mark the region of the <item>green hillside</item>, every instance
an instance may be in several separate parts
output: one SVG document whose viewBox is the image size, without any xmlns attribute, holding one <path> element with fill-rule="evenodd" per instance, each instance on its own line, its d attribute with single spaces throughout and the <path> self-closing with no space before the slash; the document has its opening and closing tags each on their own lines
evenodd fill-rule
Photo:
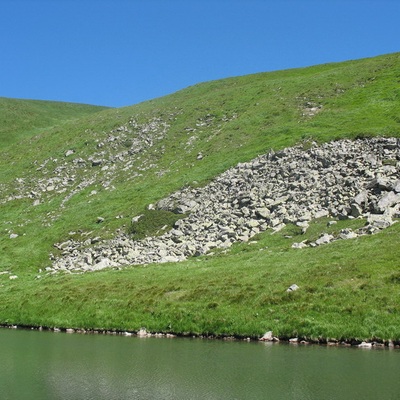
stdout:
<svg viewBox="0 0 400 400">
<path fill-rule="evenodd" d="M 399 223 L 378 234 L 314 249 L 294 250 L 286 237 L 293 234 L 290 225 L 278 234 L 261 233 L 255 245 L 237 244 L 227 253 L 199 257 L 175 264 L 136 266 L 79 275 L 47 275 L 39 272 L 52 264 L 48 256 L 62 254 L 53 244 L 67 241 L 111 237 L 118 231 L 129 231 L 132 217 L 142 213 L 147 206 L 183 187 L 204 185 L 217 175 L 240 162 L 248 161 L 261 154 L 297 144 L 377 136 L 400 137 L 400 52 L 374 58 L 231 78 L 199 84 L 170 95 L 130 107 L 110 109 L 61 103 L 0 99 L 0 233 L 0 292 L 0 323 L 37 326 L 137 330 L 144 326 L 150 331 L 251 336 L 256 337 L 271 329 L 281 337 L 388 339 L 400 339 Z M 317 236 L 326 227 L 326 219 L 314 223 L 311 235 Z M 284 290 L 294 282 L 307 289 L 291 294 Z"/>
<path fill-rule="evenodd" d="M 0 144 L 3 149 L 6 145 L 14 143 L 26 136 L 33 135 L 40 129 L 47 129 L 66 121 L 79 118 L 83 116 L 103 110 L 105 107 L 59 102 L 13 99 L 0 97 Z"/>
</svg>

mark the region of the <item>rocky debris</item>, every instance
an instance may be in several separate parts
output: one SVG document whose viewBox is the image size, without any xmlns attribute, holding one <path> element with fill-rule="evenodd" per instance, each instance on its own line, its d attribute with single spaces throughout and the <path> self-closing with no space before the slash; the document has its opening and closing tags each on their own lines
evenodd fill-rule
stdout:
<svg viewBox="0 0 400 400">
<path fill-rule="evenodd" d="M 334 240 L 352 238 L 356 235 L 374 233 L 391 225 L 400 215 L 399 176 L 400 162 L 400 149 L 396 138 L 374 138 L 354 141 L 347 140 L 335 141 L 304 150 L 301 145 L 266 154 L 246 163 L 241 163 L 218 176 L 207 186 L 200 188 L 186 187 L 150 207 L 186 214 L 185 218 L 178 220 L 173 229 L 157 237 L 148 237 L 139 241 L 133 241 L 126 235 L 121 235 L 111 240 L 99 241 L 93 246 L 90 242 L 73 242 L 63 249 L 61 257 L 55 259 L 51 268 L 55 271 L 83 272 L 96 270 L 109 266 L 118 267 L 129 265 L 163 262 L 178 262 L 193 256 L 200 256 L 214 249 L 226 249 L 236 242 L 248 242 L 253 236 L 268 229 L 278 231 L 288 224 L 295 224 L 305 230 L 312 219 L 325 216 L 338 219 L 365 218 L 368 224 L 357 233 L 345 229 L 336 237 L 325 233 L 313 243 L 303 242 L 293 246 L 298 248 L 328 244 Z"/>
<path fill-rule="evenodd" d="M 86 131 L 95 141 L 94 145 L 90 146 L 86 149 L 77 150 L 67 149 L 60 159 L 50 157 L 42 161 L 34 161 L 33 166 L 35 174 L 27 172 L 27 176 L 17 178 L 9 184 L 0 185 L 1 193 L 5 194 L 0 199 L 0 204 L 26 198 L 32 199 L 35 206 L 48 201 L 57 196 L 61 196 L 61 209 L 74 196 L 91 186 L 96 184 L 96 189 L 113 190 L 112 182 L 123 173 L 126 180 L 134 179 L 141 176 L 141 172 L 151 169 L 157 169 L 157 165 L 148 161 L 144 156 L 165 137 L 170 126 L 169 122 L 175 119 L 180 110 L 165 117 L 144 117 L 140 115 L 131 118 L 124 124 L 108 132 L 99 133 Z M 43 224 L 48 225 L 58 217 L 54 215 Z M 162 146 L 159 152 L 163 152 Z"/>
</svg>

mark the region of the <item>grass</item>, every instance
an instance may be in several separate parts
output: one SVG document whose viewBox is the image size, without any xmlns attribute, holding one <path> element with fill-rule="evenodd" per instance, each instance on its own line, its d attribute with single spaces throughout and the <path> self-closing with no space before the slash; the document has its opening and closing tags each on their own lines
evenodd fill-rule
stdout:
<svg viewBox="0 0 400 400">
<path fill-rule="evenodd" d="M 176 214 L 170 211 L 162 210 L 151 210 L 145 209 L 138 220 L 133 221 L 129 227 L 128 232 L 132 240 L 140 240 L 146 237 L 151 236 L 157 236 L 162 234 L 174 227 L 175 222 L 182 218 L 186 216 L 185 214 Z"/>
<path fill-rule="evenodd" d="M 3 322 L 37 326 L 137 330 L 144 326 L 151 331 L 202 334 L 257 336 L 269 329 L 281 337 L 299 336 L 316 340 L 323 337 L 332 339 L 399 338 L 400 311 L 399 307 L 400 291 L 398 265 L 399 250 L 394 250 L 390 240 L 399 235 L 400 226 L 397 224 L 377 235 L 342 241 L 312 249 L 291 249 L 292 239 L 288 239 L 285 231 L 277 234 L 263 233 L 255 244 L 238 244 L 230 253 L 203 257 L 176 264 L 141 266 L 117 271 L 113 270 L 76 276 L 56 276 L 28 282 L 22 287 L 16 283 L 7 284 L 0 296 L 2 307 L 0 317 Z M 295 282 L 300 288 L 297 292 L 287 293 L 286 289 Z M 325 222 L 316 222 L 314 230 L 324 230 Z"/>
<path fill-rule="evenodd" d="M 60 102 L 12 99 L 0 97 L 0 144 L 3 150 L 5 146 L 8 146 L 13 144 L 23 137 L 29 135 L 34 135 L 44 129 L 49 129 L 63 121 L 67 121 L 98 112 L 105 109 L 105 107 Z"/>
<path fill-rule="evenodd" d="M 110 109 L 61 103 L 0 99 L 1 130 L 0 189 L 0 270 L 18 275 L 18 279 L 11 281 L 8 274 L 0 275 L 0 323 L 73 327 L 127 329 L 137 330 L 142 326 L 155 331 L 231 334 L 257 336 L 270 329 L 281 336 L 383 338 L 399 338 L 398 238 L 400 229 L 397 224 L 377 235 L 339 242 L 313 249 L 291 249 L 293 241 L 315 240 L 320 233 L 339 229 L 344 223 L 357 225 L 360 221 L 340 221 L 328 229 L 325 221 L 316 221 L 302 237 L 296 227 L 289 226 L 281 233 L 273 235 L 267 232 L 259 237 L 256 244 L 237 244 L 228 252 L 209 257 L 194 258 L 183 263 L 135 267 L 74 276 L 59 276 L 36 279 L 39 270 L 49 265 L 49 253 L 58 253 L 53 244 L 74 237 L 112 237 L 117 229 L 134 229 L 140 237 L 171 224 L 170 215 L 147 214 L 146 207 L 182 187 L 203 185 L 228 168 L 263 153 L 299 143 L 322 142 L 344 138 L 383 136 L 400 137 L 400 93 L 398 89 L 400 55 L 396 53 L 373 58 L 227 79 L 199 84 L 165 97 L 122 109 Z M 73 171 L 67 177 L 74 176 L 73 195 L 66 201 L 66 193 L 43 192 L 39 206 L 28 195 L 47 179 L 57 176 L 58 171 Z M 135 155 L 126 155 L 123 163 L 108 161 L 122 152 L 130 150 L 144 128 L 161 136 Z M 88 163 L 82 168 L 75 167 L 74 158 L 86 159 L 101 152 L 112 172 L 93 167 Z M 284 290 L 293 283 L 299 284 L 300 290 L 290 294 Z M 146 213 L 145 217 L 132 228 L 131 218 Z M 122 134 L 121 126 L 129 128 L 121 139 L 111 139 Z M 321 107 L 316 115 L 309 115 L 312 106 Z M 80 190 L 77 185 L 89 179 L 93 180 Z M 74 156 L 65 157 L 66 150 L 74 150 Z M 11 232 L 20 235 L 15 239 L 8 238 Z M 105 219 L 102 224 L 95 223 L 99 216 Z M 11 196 L 17 196 L 14 200 L 4 201 Z M 31 188 L 22 196 L 24 187 Z M 156 120 L 161 127 L 153 128 Z M 161 135 L 162 125 L 168 126 Z"/>
</svg>

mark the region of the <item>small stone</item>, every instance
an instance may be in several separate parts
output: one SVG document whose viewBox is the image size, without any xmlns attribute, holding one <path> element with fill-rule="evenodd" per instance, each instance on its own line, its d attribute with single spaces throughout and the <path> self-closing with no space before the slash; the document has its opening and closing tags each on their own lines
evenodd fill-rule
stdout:
<svg viewBox="0 0 400 400">
<path fill-rule="evenodd" d="M 342 229 L 339 234 L 339 238 L 347 240 L 347 239 L 351 239 L 359 237 L 358 236 L 352 229 L 348 228 L 344 229 Z"/>
<path fill-rule="evenodd" d="M 292 284 L 286 291 L 286 292 L 290 292 L 295 291 L 299 289 L 299 286 L 296 284 Z"/>
<path fill-rule="evenodd" d="M 372 343 L 367 342 L 363 342 L 357 346 L 360 348 L 372 348 Z"/>
<path fill-rule="evenodd" d="M 316 245 L 320 245 L 329 243 L 335 238 L 331 235 L 327 234 L 323 234 L 320 238 L 315 241 Z"/>
<path fill-rule="evenodd" d="M 326 210 L 321 210 L 314 213 L 314 218 L 317 219 L 324 217 L 327 217 L 329 214 L 330 213 Z"/>
<path fill-rule="evenodd" d="M 306 241 L 304 241 L 299 243 L 297 242 L 293 243 L 291 247 L 295 249 L 300 249 L 308 247 L 308 245 L 304 242 Z"/>
<path fill-rule="evenodd" d="M 12 239 L 14 239 L 18 237 L 20 235 L 13 233 L 11 234 L 10 234 L 9 238 Z"/>
<path fill-rule="evenodd" d="M 141 328 L 137 333 L 137 336 L 140 337 L 147 337 L 148 335 L 148 333 L 146 329 L 145 328 Z"/>
</svg>

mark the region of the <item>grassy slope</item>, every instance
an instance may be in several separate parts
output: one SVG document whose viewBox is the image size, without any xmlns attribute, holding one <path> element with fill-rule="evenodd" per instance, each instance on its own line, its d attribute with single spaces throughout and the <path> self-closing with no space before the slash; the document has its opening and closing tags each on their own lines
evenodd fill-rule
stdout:
<svg viewBox="0 0 400 400">
<path fill-rule="evenodd" d="M 60 102 L 29 100 L 13 99 L 0 97 L 0 146 L 2 147 L 13 144 L 24 137 L 34 134 L 42 129 L 47 129 L 59 124 L 63 121 L 74 119 L 103 110 L 106 107 L 101 107 L 88 105 Z"/>
<path fill-rule="evenodd" d="M 377 135 L 400 136 L 399 53 L 370 59 L 234 78 L 200 84 L 168 96 L 132 107 L 105 111 L 60 124 L 32 135 L 13 137 L 14 144 L 2 151 L 0 184 L 9 182 L 17 177 L 33 175 L 32 161 L 61 156 L 70 146 L 82 154 L 90 154 L 97 140 L 133 116 L 140 119 L 169 118 L 170 127 L 167 138 L 149 151 L 148 157 L 157 162 L 157 170 L 168 171 L 160 178 L 151 169 L 133 181 L 126 180 L 124 174 L 115 180 L 116 191 L 101 191 L 88 207 L 86 195 L 75 196 L 50 227 L 42 227 L 42 216 L 58 208 L 61 199 L 56 196 L 40 207 L 33 207 L 24 200 L 10 202 L 1 207 L 0 233 L 8 232 L 10 225 L 20 228 L 18 241 L 11 241 L 5 233 L 0 238 L 0 269 L 18 274 L 19 280 L 9 281 L 7 276 L 0 277 L 0 322 L 37 325 L 112 328 L 137 330 L 143 325 L 152 330 L 183 332 L 258 335 L 269 329 L 283 336 L 301 335 L 319 337 L 399 338 L 399 312 L 398 241 L 400 228 L 396 225 L 381 234 L 313 249 L 293 250 L 283 235 L 262 234 L 257 245 L 238 244 L 227 254 L 190 260 L 176 265 L 160 265 L 66 277 L 51 277 L 34 281 L 39 267 L 46 266 L 53 243 L 67 238 L 70 230 L 93 231 L 93 235 L 108 235 L 143 209 L 146 205 L 187 184 L 204 183 L 227 168 L 271 149 L 283 148 L 308 139 L 321 141 Z M 307 115 L 307 104 L 323 106 L 314 118 Z M 284 289 L 294 282 L 305 289 L 289 295 Z M 196 128 L 193 144 L 187 148 L 182 148 L 192 133 L 186 128 Z M 325 223 L 315 224 L 315 233 L 326 230 Z M 94 222 L 99 214 L 106 218 L 101 226 Z M 200 150 L 205 156 L 200 162 L 195 159 Z M 196 125 L 209 119 L 213 120 L 200 127 Z M 114 217 L 123 214 L 123 220 Z"/>
</svg>

